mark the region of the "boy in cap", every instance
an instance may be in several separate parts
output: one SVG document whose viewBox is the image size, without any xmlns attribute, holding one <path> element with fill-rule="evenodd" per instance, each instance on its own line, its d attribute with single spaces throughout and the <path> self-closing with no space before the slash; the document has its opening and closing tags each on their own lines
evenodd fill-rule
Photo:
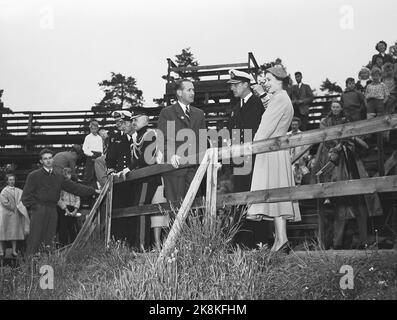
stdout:
<svg viewBox="0 0 397 320">
<path fill-rule="evenodd" d="M 230 79 L 228 82 L 233 93 L 237 101 L 232 106 L 232 110 L 230 119 L 228 123 L 228 128 L 232 141 L 231 139 L 232 144 L 240 143 L 251 142 L 260 124 L 264 108 L 260 99 L 252 94 L 250 86 L 255 83 L 255 81 L 252 76 L 244 72 L 236 70 L 230 70 Z M 235 158 L 233 159 L 234 167 L 250 166 L 247 174 L 243 175 L 233 175 L 234 192 L 242 192 L 250 190 L 252 177 L 252 170 L 255 158 L 256 157 L 252 157 L 252 163 L 250 155 L 245 157 Z M 239 132 L 239 136 L 233 135 L 233 130 Z M 244 139 L 246 135 L 249 140 Z"/>
</svg>

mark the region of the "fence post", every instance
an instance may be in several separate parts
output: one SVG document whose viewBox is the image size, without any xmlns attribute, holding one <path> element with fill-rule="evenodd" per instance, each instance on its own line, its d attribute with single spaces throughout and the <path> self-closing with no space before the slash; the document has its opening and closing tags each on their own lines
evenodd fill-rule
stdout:
<svg viewBox="0 0 397 320">
<path fill-rule="evenodd" d="M 217 182 L 218 158 L 218 148 L 212 148 L 208 150 L 209 160 L 207 171 L 206 197 L 206 210 L 205 212 L 207 223 L 211 224 L 209 229 L 212 230 L 216 226 L 212 225 L 215 221 L 216 213 L 216 204 Z"/>
<path fill-rule="evenodd" d="M 111 233 L 111 228 L 112 210 L 112 206 L 113 186 L 113 175 L 108 178 L 110 179 L 109 184 L 109 188 L 107 193 L 106 204 L 105 225 L 105 243 L 106 249 L 109 245 Z"/>
<path fill-rule="evenodd" d="M 191 206 L 194 200 L 203 178 L 207 170 L 209 158 L 208 153 L 208 149 L 197 171 L 196 172 L 192 182 L 179 210 L 175 218 L 173 225 L 165 242 L 159 257 L 157 261 L 158 266 L 170 252 L 175 245 L 177 238 L 181 231 L 183 224 L 185 221 L 191 208 Z"/>
</svg>

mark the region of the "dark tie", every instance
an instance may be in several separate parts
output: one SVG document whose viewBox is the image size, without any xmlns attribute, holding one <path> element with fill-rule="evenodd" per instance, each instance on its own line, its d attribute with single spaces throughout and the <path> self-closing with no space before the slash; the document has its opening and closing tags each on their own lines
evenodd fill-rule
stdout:
<svg viewBox="0 0 397 320">
<path fill-rule="evenodd" d="M 241 99 L 242 103 L 241 104 L 241 108 L 244 108 L 245 104 L 245 100 L 243 99 Z"/>
<path fill-rule="evenodd" d="M 189 106 L 186 106 L 185 115 L 186 113 L 186 115 L 189 119 L 190 121 L 190 110 Z"/>
</svg>

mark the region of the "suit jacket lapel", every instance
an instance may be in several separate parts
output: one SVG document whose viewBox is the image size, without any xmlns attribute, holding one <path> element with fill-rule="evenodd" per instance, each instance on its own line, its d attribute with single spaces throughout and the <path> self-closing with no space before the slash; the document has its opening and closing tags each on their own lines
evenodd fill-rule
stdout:
<svg viewBox="0 0 397 320">
<path fill-rule="evenodd" d="M 190 127 L 190 122 L 186 115 L 178 101 L 176 104 L 175 112 L 176 111 L 177 118 L 181 119 L 187 126 L 188 127 Z M 192 114 L 192 109 L 190 109 L 191 111 L 191 118 L 193 117 Z"/>
</svg>

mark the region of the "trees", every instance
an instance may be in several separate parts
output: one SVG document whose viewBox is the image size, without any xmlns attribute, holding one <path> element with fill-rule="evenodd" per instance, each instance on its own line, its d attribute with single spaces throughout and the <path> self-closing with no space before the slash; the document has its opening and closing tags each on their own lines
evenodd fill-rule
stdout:
<svg viewBox="0 0 397 320">
<path fill-rule="evenodd" d="M 199 65 L 199 63 L 191 51 L 191 50 L 190 46 L 186 48 L 182 49 L 181 53 L 176 55 L 175 56 L 176 60 L 175 60 L 177 67 L 194 67 Z M 187 71 L 186 74 L 185 78 L 189 78 L 197 81 L 201 80 L 197 77 L 189 77 L 189 73 Z M 167 80 L 167 75 L 163 75 L 162 78 L 166 80 Z M 171 81 L 175 80 L 175 78 L 171 76 Z"/>
<path fill-rule="evenodd" d="M 327 77 L 326 80 L 323 81 L 320 87 L 320 90 L 327 93 L 328 94 L 335 94 L 342 93 L 343 91 L 343 89 L 335 82 L 331 82 Z"/>
<path fill-rule="evenodd" d="M 179 67 L 194 67 L 199 65 L 199 63 L 191 51 L 191 50 L 190 46 L 186 48 L 182 49 L 181 53 L 176 55 L 175 56 L 175 62 L 178 68 Z M 164 98 L 157 98 L 152 100 L 158 105 L 163 106 L 165 102 Z M 191 79 L 195 81 L 200 81 L 199 77 L 189 76 L 189 72 L 185 72 L 186 76 L 183 77 L 186 78 Z M 168 79 L 168 75 L 164 75 L 163 74 L 162 79 L 166 80 Z M 176 79 L 178 79 L 171 75 L 170 76 L 170 80 L 173 81 Z"/>
<path fill-rule="evenodd" d="M 103 80 L 102 82 L 98 83 L 102 90 L 104 91 L 105 95 L 100 102 L 95 105 L 91 110 L 95 111 L 114 110 L 126 108 L 137 107 L 142 107 L 143 103 L 143 95 L 142 91 L 138 89 L 135 78 L 131 77 L 132 76 L 127 77 L 119 73 L 111 72 L 111 80 Z"/>
</svg>

